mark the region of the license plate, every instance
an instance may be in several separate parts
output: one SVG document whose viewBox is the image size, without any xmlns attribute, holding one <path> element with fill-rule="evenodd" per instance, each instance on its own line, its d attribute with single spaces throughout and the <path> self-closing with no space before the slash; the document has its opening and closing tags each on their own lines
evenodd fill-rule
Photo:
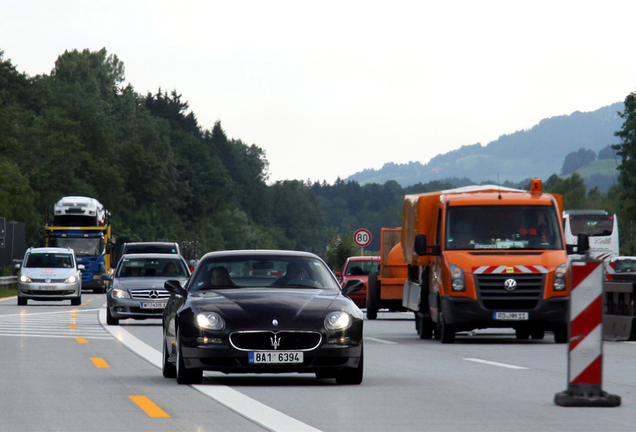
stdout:
<svg viewBox="0 0 636 432">
<path fill-rule="evenodd" d="M 39 286 L 39 290 L 56 290 L 57 288 L 57 286 Z"/>
<path fill-rule="evenodd" d="M 294 364 L 303 362 L 303 352 L 274 352 L 269 351 L 265 352 L 249 352 L 249 364 Z"/>
<path fill-rule="evenodd" d="M 152 303 L 141 303 L 140 307 L 143 309 L 164 309 L 166 306 L 166 302 L 154 302 Z"/>
<path fill-rule="evenodd" d="M 512 321 L 523 320 L 528 320 L 530 315 L 526 312 L 493 312 L 493 319 L 498 320 L 508 320 Z"/>
</svg>

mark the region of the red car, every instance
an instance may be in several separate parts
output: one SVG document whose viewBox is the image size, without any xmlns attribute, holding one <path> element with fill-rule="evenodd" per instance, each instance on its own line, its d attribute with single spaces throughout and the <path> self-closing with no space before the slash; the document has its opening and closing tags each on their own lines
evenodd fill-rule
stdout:
<svg viewBox="0 0 636 432">
<path fill-rule="evenodd" d="M 364 281 L 364 288 L 361 290 L 351 294 L 349 296 L 359 308 L 366 308 L 367 283 L 369 274 L 374 272 L 378 274 L 381 258 L 376 256 L 356 256 L 352 257 L 349 257 L 345 263 L 342 272 L 336 272 L 336 276 L 343 288 L 346 285 L 347 281 L 353 279 L 358 279 Z"/>
</svg>

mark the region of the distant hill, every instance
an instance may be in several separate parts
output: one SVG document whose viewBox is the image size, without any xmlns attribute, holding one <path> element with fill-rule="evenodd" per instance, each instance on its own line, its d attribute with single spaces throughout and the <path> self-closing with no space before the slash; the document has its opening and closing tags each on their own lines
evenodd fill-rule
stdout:
<svg viewBox="0 0 636 432">
<path fill-rule="evenodd" d="M 624 102 L 618 102 L 591 112 L 575 112 L 571 114 L 544 119 L 530 129 L 504 135 L 484 146 L 480 144 L 466 145 L 458 149 L 433 157 L 428 163 L 412 162 L 405 164 L 398 164 L 388 161 L 380 170 L 366 169 L 350 176 L 344 181 L 355 181 L 361 184 L 372 183 L 384 184 L 387 180 L 394 180 L 404 187 L 418 183 L 455 177 L 460 178 L 468 178 L 477 183 L 488 181 L 496 181 L 498 174 L 500 182 L 508 181 L 516 184 L 529 178 L 539 178 L 546 179 L 551 175 L 560 173 L 566 155 L 581 148 L 591 149 L 597 152 L 608 145 L 620 142 L 613 133 L 621 129 L 623 121 L 617 113 L 624 110 Z M 607 162 L 594 167 L 607 175 Z"/>
</svg>

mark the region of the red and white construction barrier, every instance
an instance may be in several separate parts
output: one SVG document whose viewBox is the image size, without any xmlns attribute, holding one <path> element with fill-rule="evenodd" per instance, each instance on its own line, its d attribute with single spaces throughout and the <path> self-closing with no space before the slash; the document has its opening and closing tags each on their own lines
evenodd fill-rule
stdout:
<svg viewBox="0 0 636 432">
<path fill-rule="evenodd" d="M 621 401 L 619 396 L 608 394 L 602 390 L 602 354 L 603 334 L 602 328 L 603 308 L 603 261 L 589 259 L 571 260 L 570 277 L 571 284 L 570 303 L 570 314 L 568 364 L 568 390 L 555 394 L 555 404 L 562 406 L 589 406 L 614 407 L 620 405 Z"/>
</svg>

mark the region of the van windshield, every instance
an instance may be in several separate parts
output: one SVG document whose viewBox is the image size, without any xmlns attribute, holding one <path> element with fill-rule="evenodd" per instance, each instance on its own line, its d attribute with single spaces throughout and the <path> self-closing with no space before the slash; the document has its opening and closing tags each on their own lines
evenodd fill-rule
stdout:
<svg viewBox="0 0 636 432">
<path fill-rule="evenodd" d="M 495 205 L 493 206 L 463 206 L 449 207 L 447 214 L 447 220 L 445 236 L 445 246 L 446 250 L 489 249 L 499 250 L 518 249 L 546 250 L 563 249 L 561 233 L 556 214 L 552 206 L 521 205 Z"/>
</svg>

